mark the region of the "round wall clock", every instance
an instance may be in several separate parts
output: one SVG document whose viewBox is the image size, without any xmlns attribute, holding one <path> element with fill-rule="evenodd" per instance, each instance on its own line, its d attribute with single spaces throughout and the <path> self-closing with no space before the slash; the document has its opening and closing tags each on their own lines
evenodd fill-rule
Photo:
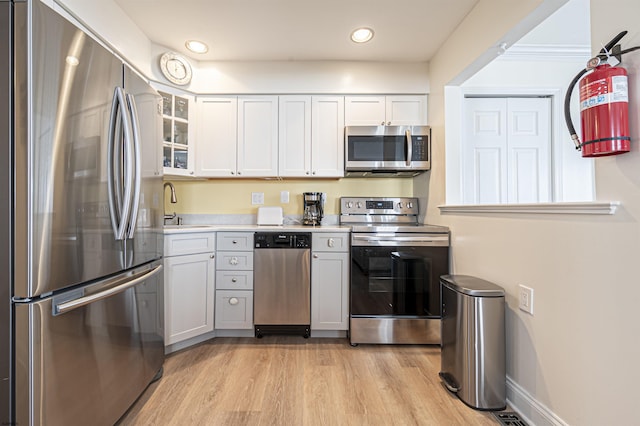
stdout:
<svg viewBox="0 0 640 426">
<path fill-rule="evenodd" d="M 162 55 L 160 59 L 160 69 L 164 76 L 171 82 L 178 85 L 186 85 L 191 81 L 192 75 L 192 71 L 190 63 L 182 56 L 173 52 L 167 52 Z"/>
</svg>

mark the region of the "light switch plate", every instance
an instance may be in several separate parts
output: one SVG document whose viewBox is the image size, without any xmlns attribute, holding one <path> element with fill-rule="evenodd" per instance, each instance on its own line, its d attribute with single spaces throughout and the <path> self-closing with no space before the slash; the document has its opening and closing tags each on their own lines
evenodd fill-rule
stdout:
<svg viewBox="0 0 640 426">
<path fill-rule="evenodd" d="M 519 309 L 533 315 L 533 289 L 519 284 Z"/>
<path fill-rule="evenodd" d="M 281 203 L 289 203 L 289 191 L 281 191 L 280 198 Z"/>
</svg>

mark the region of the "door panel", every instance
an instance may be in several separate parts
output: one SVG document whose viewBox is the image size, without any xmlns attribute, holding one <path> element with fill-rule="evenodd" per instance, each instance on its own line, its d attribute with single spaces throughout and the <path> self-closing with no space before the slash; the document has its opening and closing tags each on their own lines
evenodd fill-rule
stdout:
<svg viewBox="0 0 640 426">
<path fill-rule="evenodd" d="M 95 286 L 85 287 L 34 303 L 18 304 L 15 309 L 17 334 L 16 347 L 16 424 L 77 424 L 112 425 L 122 415 L 142 392 L 162 366 L 164 355 L 164 347 L 160 318 L 163 280 L 161 272 L 137 285 L 114 295 L 54 316 L 53 305 L 75 295 L 90 294 Z"/>
<path fill-rule="evenodd" d="M 32 82 L 28 100 L 30 119 L 20 111 L 15 118 L 20 123 L 30 123 L 26 133 L 16 134 L 16 171 L 16 187 L 30 195 L 26 197 L 16 196 L 16 215 L 27 223 L 16 227 L 16 241 L 27 241 L 27 247 L 16 252 L 16 271 L 31 271 L 25 276 L 17 275 L 15 293 L 19 297 L 27 297 L 53 291 L 122 270 L 123 245 L 115 241 L 110 223 L 106 182 L 103 178 L 106 167 L 105 148 L 108 137 L 108 125 L 105 120 L 109 113 L 115 87 L 122 84 L 122 63 L 88 36 L 40 2 L 33 2 L 34 35 L 30 42 L 33 53 L 28 76 Z M 87 246 L 93 247 L 98 252 L 86 253 Z"/>
</svg>

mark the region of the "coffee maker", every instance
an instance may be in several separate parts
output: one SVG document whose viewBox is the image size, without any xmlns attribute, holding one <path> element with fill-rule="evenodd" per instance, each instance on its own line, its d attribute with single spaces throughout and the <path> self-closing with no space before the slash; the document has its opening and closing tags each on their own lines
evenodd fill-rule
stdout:
<svg viewBox="0 0 640 426">
<path fill-rule="evenodd" d="M 319 192 L 305 192 L 303 195 L 303 225 L 320 225 L 324 214 L 324 205 L 326 198 L 326 194 Z"/>
</svg>

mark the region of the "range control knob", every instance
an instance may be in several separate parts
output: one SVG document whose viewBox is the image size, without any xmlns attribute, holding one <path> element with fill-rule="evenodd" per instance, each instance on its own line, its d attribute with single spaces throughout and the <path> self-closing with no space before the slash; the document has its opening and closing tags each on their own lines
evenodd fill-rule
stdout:
<svg viewBox="0 0 640 426">
<path fill-rule="evenodd" d="M 407 207 L 409 208 L 413 208 L 413 204 L 412 202 L 408 202 Z"/>
<path fill-rule="evenodd" d="M 402 209 L 403 205 L 402 202 L 399 202 L 397 206 L 399 208 L 397 209 Z"/>
<path fill-rule="evenodd" d="M 354 205 L 352 201 L 348 201 L 347 203 L 347 207 L 349 208 L 353 208 L 353 204 Z"/>
<path fill-rule="evenodd" d="M 361 209 L 363 205 L 362 206 L 362 202 L 357 202 L 357 208 L 360 209 Z"/>
</svg>

